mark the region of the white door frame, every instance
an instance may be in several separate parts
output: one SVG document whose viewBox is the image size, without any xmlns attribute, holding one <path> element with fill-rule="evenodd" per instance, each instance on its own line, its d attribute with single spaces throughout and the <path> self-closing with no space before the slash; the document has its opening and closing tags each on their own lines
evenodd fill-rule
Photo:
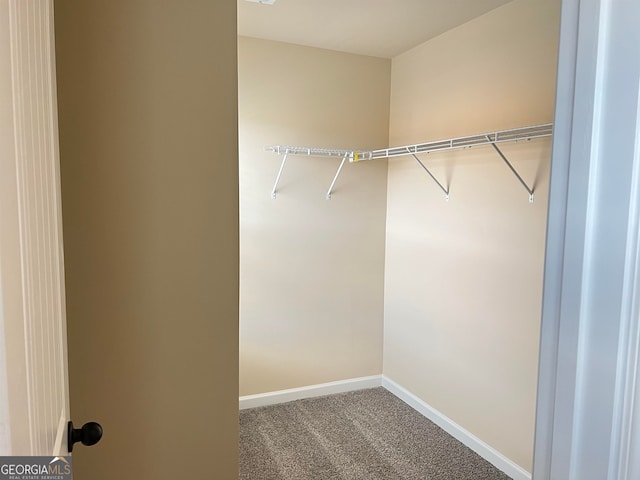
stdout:
<svg viewBox="0 0 640 480">
<path fill-rule="evenodd" d="M 533 476 L 535 480 L 628 480 L 640 478 L 640 417 L 638 370 L 640 279 L 640 32 L 636 24 L 640 16 L 640 3 L 636 0 L 563 0 L 557 95 L 548 223 L 538 394 L 538 406 Z"/>
<path fill-rule="evenodd" d="M 53 10 L 53 0 L 0 0 L 0 99 L 3 107 L 0 111 L 0 396 L 0 455 L 66 455 L 66 425 L 69 415 L 61 209 L 55 73 Z"/>
</svg>

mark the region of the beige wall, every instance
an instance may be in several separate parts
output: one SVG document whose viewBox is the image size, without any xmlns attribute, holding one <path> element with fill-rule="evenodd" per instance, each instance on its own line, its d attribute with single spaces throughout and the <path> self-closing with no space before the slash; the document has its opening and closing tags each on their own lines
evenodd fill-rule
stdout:
<svg viewBox="0 0 640 480">
<path fill-rule="evenodd" d="M 433 154 L 424 159 L 438 179 L 450 185 L 450 202 L 412 158 L 400 158 L 389 161 L 386 242 L 384 368 L 385 374 L 522 467 L 531 470 L 550 148 L 550 140 L 538 140 L 523 144 L 503 146 L 503 150 L 529 184 L 535 184 L 535 204 L 529 204 L 526 192 L 492 149 L 487 147 Z M 517 0 L 444 34 L 393 59 L 390 131 L 391 146 L 552 122 L 560 0 Z"/>
<path fill-rule="evenodd" d="M 237 479 L 237 375 L 238 276 L 236 0 L 177 2 L 173 0 L 64 0 L 55 3 L 64 230 L 66 260 L 71 409 L 76 425 L 93 419 L 102 423 L 105 433 L 100 445 L 89 448 L 78 446 L 74 452 L 74 478 L 81 480 L 208 478 Z"/>
<path fill-rule="evenodd" d="M 279 186 L 277 200 L 272 200 L 270 195 L 282 157 L 265 151 L 265 146 L 274 144 L 342 148 L 380 148 L 386 146 L 388 137 L 390 61 L 249 38 L 239 38 L 239 81 L 241 242 L 240 395 L 252 394 L 382 373 L 383 278 L 386 183 L 386 162 L 346 164 L 339 178 L 332 199 L 326 201 L 325 194 L 340 163 L 340 159 L 295 157 L 288 158 Z"/>
</svg>

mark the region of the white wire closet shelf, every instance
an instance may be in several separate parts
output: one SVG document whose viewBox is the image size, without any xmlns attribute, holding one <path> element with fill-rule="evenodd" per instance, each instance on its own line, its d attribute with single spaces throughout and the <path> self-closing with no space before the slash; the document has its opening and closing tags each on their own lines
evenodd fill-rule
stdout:
<svg viewBox="0 0 640 480">
<path fill-rule="evenodd" d="M 289 156 L 329 157 L 343 159 L 327 193 L 327 199 L 331 199 L 331 194 L 340 173 L 347 159 L 352 163 L 403 156 L 412 156 L 428 174 L 445 194 L 448 201 L 450 191 L 442 185 L 418 157 L 417 155 L 437 151 L 468 148 L 488 145 L 492 147 L 516 177 L 529 194 L 529 201 L 533 203 L 534 191 L 527 184 L 499 148 L 497 144 L 508 142 L 517 142 L 552 136 L 553 124 L 544 124 L 472 135 L 448 139 L 368 151 L 343 149 L 334 149 L 276 145 L 266 147 L 266 150 L 284 156 L 272 191 L 272 198 L 276 198 L 277 187 L 286 161 Z"/>
</svg>

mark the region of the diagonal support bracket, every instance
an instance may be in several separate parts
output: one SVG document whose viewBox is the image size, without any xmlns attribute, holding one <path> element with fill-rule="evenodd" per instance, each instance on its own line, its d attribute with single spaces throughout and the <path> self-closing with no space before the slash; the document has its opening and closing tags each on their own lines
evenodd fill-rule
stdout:
<svg viewBox="0 0 640 480">
<path fill-rule="evenodd" d="M 290 151 L 286 150 L 282 160 L 281 165 L 276 178 L 271 194 L 271 198 L 275 200 L 276 198 L 276 193 L 277 187 L 283 171 L 289 152 Z"/>
<path fill-rule="evenodd" d="M 519 181 L 529 194 L 529 203 L 534 203 L 534 190 L 527 185 L 527 184 L 508 160 L 503 153 L 495 143 L 491 140 L 489 136 L 486 136 L 487 141 L 488 141 Z"/>
<path fill-rule="evenodd" d="M 328 190 L 326 195 L 326 199 L 329 200 L 331 199 L 332 192 L 339 175 L 340 175 L 342 169 L 349 155 L 348 153 L 345 153 L 340 164 L 331 184 Z"/>
<path fill-rule="evenodd" d="M 430 171 L 424 164 L 414 153 L 410 153 L 419 164 L 426 172 L 438 186 L 444 193 L 445 195 L 446 200 L 448 201 L 450 197 L 449 192 L 449 190 L 442 185 Z"/>
</svg>

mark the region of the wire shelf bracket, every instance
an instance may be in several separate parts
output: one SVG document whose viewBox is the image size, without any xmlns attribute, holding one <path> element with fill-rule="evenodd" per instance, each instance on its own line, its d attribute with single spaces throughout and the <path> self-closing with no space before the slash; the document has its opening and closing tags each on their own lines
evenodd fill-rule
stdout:
<svg viewBox="0 0 640 480">
<path fill-rule="evenodd" d="M 414 158 L 425 171 L 444 193 L 446 199 L 448 202 L 450 198 L 449 189 L 444 187 L 431 172 L 424 164 L 415 154 L 411 153 L 411 154 Z"/>
<path fill-rule="evenodd" d="M 339 158 L 343 158 L 330 186 L 326 194 L 327 201 L 331 199 L 332 194 L 334 187 L 347 159 L 352 157 L 354 153 L 352 150 L 329 149 L 317 148 L 286 146 L 269 146 L 265 149 L 283 156 L 283 157 L 271 194 L 271 199 L 276 199 L 277 187 L 282 175 L 286 160 L 290 156 L 324 157 Z"/>
<path fill-rule="evenodd" d="M 336 182 L 347 159 L 349 154 L 348 153 L 344 153 L 342 160 L 337 171 L 329 188 L 327 192 L 326 197 L 327 200 L 331 200 L 331 198 L 332 192 Z"/>
<path fill-rule="evenodd" d="M 533 188 L 530 188 L 517 171 L 494 142 L 489 142 L 493 148 L 505 163 L 521 184 L 529 194 L 529 203 L 534 203 L 534 192 Z M 486 138 L 490 141 L 489 137 Z"/>
<path fill-rule="evenodd" d="M 277 176 L 271 193 L 271 197 L 272 199 L 276 199 L 276 193 L 278 184 L 282 175 L 283 170 L 289 153 L 288 151 L 284 151 L 283 157 Z"/>
</svg>

